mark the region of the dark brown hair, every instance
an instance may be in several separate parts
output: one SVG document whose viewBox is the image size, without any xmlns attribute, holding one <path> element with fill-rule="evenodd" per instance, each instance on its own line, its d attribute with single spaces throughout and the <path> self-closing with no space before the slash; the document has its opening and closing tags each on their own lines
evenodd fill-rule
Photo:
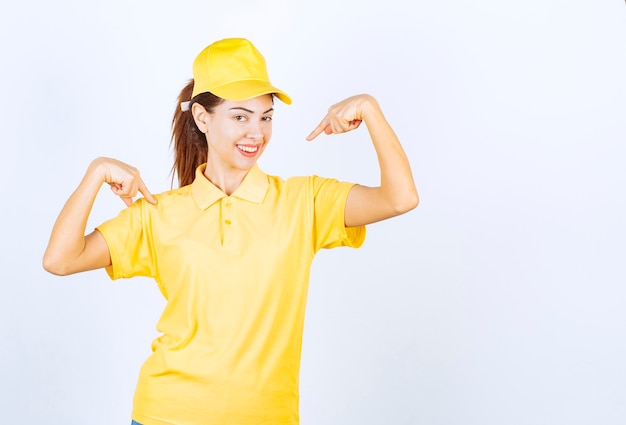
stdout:
<svg viewBox="0 0 626 425">
<path fill-rule="evenodd" d="M 180 188 L 193 182 L 196 168 L 207 160 L 208 148 L 205 135 L 199 130 L 193 118 L 191 111 L 191 106 L 195 103 L 201 104 L 209 113 L 213 113 L 214 108 L 225 100 L 208 92 L 197 95 L 192 100 L 191 97 L 195 81 L 191 79 L 182 90 L 178 98 L 172 122 L 172 135 L 170 144 L 173 148 L 174 154 L 174 163 L 172 169 L 172 184 L 174 179 L 174 175 L 177 175 Z M 181 109 L 180 103 L 190 101 L 189 110 L 185 111 Z"/>
</svg>

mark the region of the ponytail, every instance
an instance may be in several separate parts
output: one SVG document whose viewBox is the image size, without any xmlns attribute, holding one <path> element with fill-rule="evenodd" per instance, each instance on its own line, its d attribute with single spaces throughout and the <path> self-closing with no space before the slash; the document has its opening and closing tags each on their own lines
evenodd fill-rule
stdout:
<svg viewBox="0 0 626 425">
<path fill-rule="evenodd" d="M 170 144 L 173 148 L 174 154 L 174 163 L 172 169 L 172 183 L 173 185 L 174 175 L 178 176 L 179 187 L 192 183 L 195 177 L 195 171 L 197 167 L 207 161 L 208 149 L 205 135 L 198 129 L 191 112 L 191 106 L 195 103 L 200 103 L 209 113 L 213 112 L 214 107 L 223 102 L 222 99 L 208 92 L 199 94 L 192 101 L 191 96 L 195 81 L 191 79 L 182 90 L 178 98 L 172 122 L 172 135 Z M 188 110 L 183 111 L 181 108 L 181 102 L 190 102 Z"/>
</svg>

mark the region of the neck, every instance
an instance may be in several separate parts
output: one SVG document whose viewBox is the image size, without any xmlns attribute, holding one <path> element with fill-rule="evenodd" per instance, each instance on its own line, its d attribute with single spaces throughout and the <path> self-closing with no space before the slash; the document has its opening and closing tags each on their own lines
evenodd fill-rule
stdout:
<svg viewBox="0 0 626 425">
<path fill-rule="evenodd" d="M 209 163 L 208 162 L 204 172 L 204 176 L 227 195 L 229 196 L 236 191 L 249 171 L 249 170 L 231 168 L 225 169 L 222 167 L 217 167 Z"/>
</svg>

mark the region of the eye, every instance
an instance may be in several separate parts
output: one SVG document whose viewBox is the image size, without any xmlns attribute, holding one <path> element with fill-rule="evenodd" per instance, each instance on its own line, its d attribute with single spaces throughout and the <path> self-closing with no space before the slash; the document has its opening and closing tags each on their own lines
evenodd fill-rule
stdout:
<svg viewBox="0 0 626 425">
<path fill-rule="evenodd" d="M 243 115 L 236 115 L 233 117 L 236 121 L 241 122 L 245 122 L 247 119 L 247 117 Z"/>
<path fill-rule="evenodd" d="M 273 116 L 266 116 L 262 117 L 262 120 L 266 122 L 271 122 L 273 118 L 271 117 Z"/>
</svg>

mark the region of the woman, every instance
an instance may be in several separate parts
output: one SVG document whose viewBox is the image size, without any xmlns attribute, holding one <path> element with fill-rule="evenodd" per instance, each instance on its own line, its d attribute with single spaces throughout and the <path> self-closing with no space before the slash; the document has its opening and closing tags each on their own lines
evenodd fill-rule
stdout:
<svg viewBox="0 0 626 425">
<path fill-rule="evenodd" d="M 198 55 L 193 64 L 194 79 L 182 90 L 173 122 L 174 168 L 181 187 L 153 197 L 135 168 L 111 158 L 98 158 L 91 163 L 81 183 L 68 200 L 55 223 L 43 262 L 47 272 L 65 275 L 104 267 L 112 279 L 140 276 L 153 277 L 168 302 L 156 327 L 162 334 L 152 343 L 152 354 L 142 366 L 134 399 L 133 422 L 145 425 L 176 424 L 298 424 L 298 381 L 304 312 L 311 262 L 318 249 L 340 246 L 360 247 L 365 237 L 365 225 L 407 212 L 417 206 L 418 198 L 407 157 L 375 99 L 368 95 L 353 96 L 333 106 L 306 139 L 310 141 L 322 133 L 339 134 L 366 124 L 380 164 L 380 187 L 368 187 L 314 176 L 283 179 L 263 173 L 256 164 L 271 137 L 274 96 L 289 105 L 291 98 L 270 83 L 264 58 L 247 39 L 224 39 L 211 44 Z M 98 191 L 105 182 L 129 207 L 85 236 L 87 219 Z M 133 202 L 139 191 L 144 197 Z"/>
</svg>

